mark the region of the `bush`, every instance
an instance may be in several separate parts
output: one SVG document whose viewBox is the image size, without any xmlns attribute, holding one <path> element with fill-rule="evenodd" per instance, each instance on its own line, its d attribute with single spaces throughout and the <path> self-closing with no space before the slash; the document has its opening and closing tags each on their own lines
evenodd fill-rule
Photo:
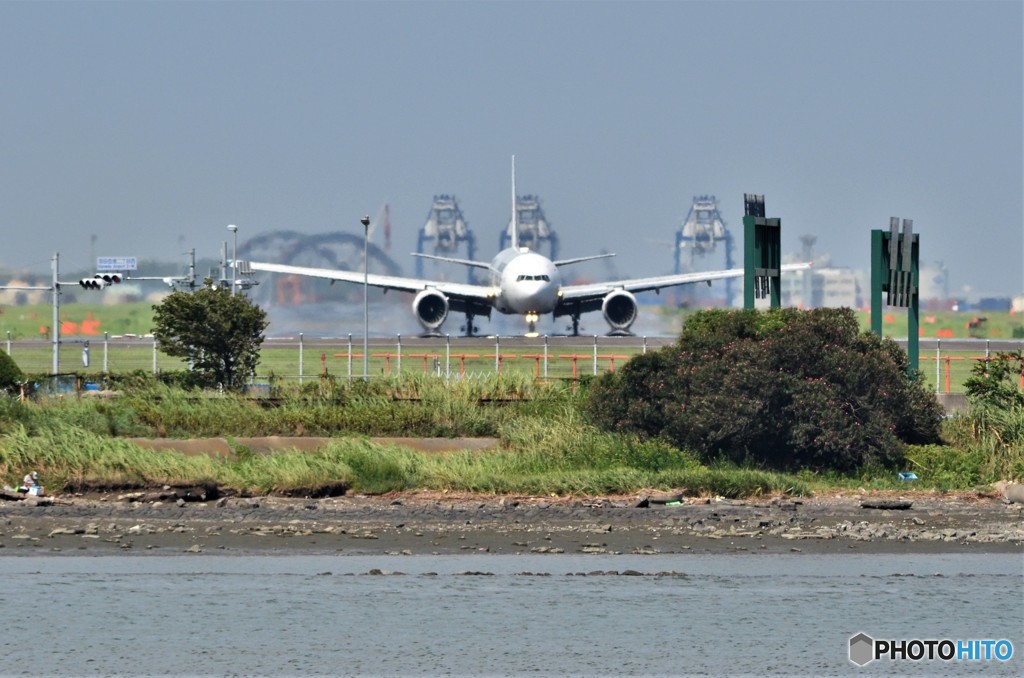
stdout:
<svg viewBox="0 0 1024 678">
<path fill-rule="evenodd" d="M 698 312 L 687 321 L 677 344 L 631 360 L 618 372 L 604 375 L 594 382 L 587 408 L 595 423 L 610 430 L 662 437 L 679 448 L 695 450 L 704 461 L 723 460 L 781 469 L 808 468 L 847 471 L 869 464 L 891 466 L 900 460 L 904 443 L 924 444 L 938 442 L 943 411 L 935 397 L 917 379 L 907 380 L 907 356 L 895 343 L 858 330 L 857 318 L 850 309 L 775 309 L 767 312 L 714 310 Z"/>
<path fill-rule="evenodd" d="M 966 380 L 965 387 L 967 395 L 973 405 L 985 405 L 1000 408 L 1024 407 L 1024 392 L 1018 384 L 1024 371 L 1024 352 L 999 353 L 983 361 L 976 361 L 972 368 L 972 376 Z"/>
<path fill-rule="evenodd" d="M 20 385 L 24 380 L 24 375 L 21 370 L 15 362 L 6 352 L 0 351 L 0 391 L 13 392 L 17 391 Z"/>
</svg>

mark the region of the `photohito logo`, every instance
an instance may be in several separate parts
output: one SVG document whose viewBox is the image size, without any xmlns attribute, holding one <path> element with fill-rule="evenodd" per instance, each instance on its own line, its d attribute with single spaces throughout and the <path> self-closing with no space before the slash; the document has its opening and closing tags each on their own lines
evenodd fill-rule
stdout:
<svg viewBox="0 0 1024 678">
<path fill-rule="evenodd" d="M 1009 661 L 1013 655 L 1013 645 L 1009 640 L 979 639 L 960 640 L 942 639 L 922 639 L 876 640 L 862 632 L 851 637 L 849 641 L 849 660 L 859 666 L 863 666 L 876 659 L 902 660 L 983 661 Z"/>
</svg>

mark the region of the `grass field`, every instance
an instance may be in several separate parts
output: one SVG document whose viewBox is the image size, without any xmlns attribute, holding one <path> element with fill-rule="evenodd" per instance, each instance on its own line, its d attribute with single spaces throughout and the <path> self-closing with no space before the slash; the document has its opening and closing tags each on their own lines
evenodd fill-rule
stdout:
<svg viewBox="0 0 1024 678">
<path fill-rule="evenodd" d="M 105 332 L 112 336 L 131 334 L 142 336 L 151 332 L 153 315 L 152 303 L 139 302 L 109 305 L 73 303 L 60 305 L 61 336 L 87 338 L 102 338 Z M 0 339 L 49 339 L 52 323 L 52 306 L 48 303 L 22 306 L 0 306 Z"/>
<path fill-rule="evenodd" d="M 105 331 L 112 336 L 129 334 L 142 336 L 152 332 L 153 305 L 148 302 L 109 304 L 64 303 L 61 307 L 61 332 L 63 336 L 77 338 L 101 338 Z M 925 338 L 974 338 L 1005 339 L 1024 338 L 1024 316 L 1010 312 L 930 312 L 922 311 L 920 315 L 920 337 Z M 48 303 L 22 306 L 0 306 L 0 338 L 23 339 L 48 338 L 52 319 L 52 308 Z M 886 309 L 883 318 L 883 334 L 895 338 L 905 338 L 907 334 L 907 313 L 896 309 Z M 693 311 L 680 311 L 666 307 L 661 311 L 666 318 L 678 316 L 684 318 Z M 862 329 L 870 329 L 870 311 L 857 311 Z M 266 334 L 271 337 L 275 336 L 272 325 Z"/>
<path fill-rule="evenodd" d="M 499 350 L 500 360 L 496 359 L 494 346 L 454 347 L 446 351 L 443 341 L 430 346 L 409 344 L 400 351 L 394 338 L 370 338 L 369 374 L 373 377 L 426 372 L 476 377 L 499 370 L 555 379 L 581 377 L 592 373 L 620 367 L 627 358 L 643 350 L 642 341 L 626 342 L 601 339 L 595 362 L 592 338 L 583 337 L 573 346 L 550 347 L 545 361 L 542 340 Z M 152 304 L 142 302 L 116 305 L 68 304 L 61 306 L 60 371 L 97 377 L 106 372 L 184 370 L 185 364 L 156 350 L 151 338 Z M 301 354 L 295 340 L 276 340 L 270 327 L 256 375 L 263 382 L 271 375 L 289 380 L 316 378 L 326 373 L 337 377 L 362 376 L 362 345 L 350 347 L 344 339 L 331 342 L 308 342 Z M 27 374 L 51 373 L 53 354 L 49 336 L 52 310 L 49 305 L 0 307 L 0 341 L 8 342 L 3 346 Z M 988 313 L 984 322 L 974 322 L 978 316 L 970 313 L 921 313 L 922 339 L 947 338 L 1012 339 L 1024 334 L 1024 318 L 1010 313 Z M 983 346 L 976 350 L 956 351 L 921 348 L 920 370 L 929 388 L 959 393 L 974 364 L 986 356 Z M 906 336 L 906 313 L 893 311 L 884 315 L 884 333 L 900 340 Z M 84 340 L 90 341 L 90 365 L 83 366 Z M 868 330 L 870 313 L 857 312 L 863 329 Z M 104 340 L 104 332 L 117 339 Z M 680 313 L 666 308 L 665 315 Z"/>
<path fill-rule="evenodd" d="M 974 311 L 966 312 L 940 311 L 934 312 L 920 311 L 919 337 L 923 339 L 1024 339 L 1024 315 L 1007 312 L 982 312 Z M 907 311 L 893 308 L 886 308 L 883 314 L 883 335 L 896 339 L 903 339 L 907 337 Z M 866 331 L 870 329 L 870 310 L 857 310 L 856 314 L 862 330 Z M 682 311 L 666 308 L 663 312 L 668 316 L 679 316 L 684 319 L 695 311 Z M 682 325 L 681 320 L 675 324 Z"/>
<path fill-rule="evenodd" d="M 620 338 L 614 345 L 600 346 L 595 356 L 592 338 L 583 337 L 575 345 L 548 345 L 546 360 L 543 340 L 497 349 L 485 339 L 471 344 L 464 340 L 447 346 L 443 340 L 399 346 L 394 340 L 372 339 L 369 343 L 369 375 L 375 377 L 426 374 L 448 374 L 456 378 L 474 378 L 499 372 L 520 374 L 543 379 L 564 379 L 579 378 L 619 367 L 630 357 L 644 350 L 641 339 L 625 345 Z M 313 379 L 326 375 L 343 378 L 362 376 L 362 341 L 349 346 L 346 340 L 307 340 L 301 347 L 296 339 L 267 339 L 261 348 L 256 381 L 264 381 L 272 375 L 286 380 Z M 182 370 L 186 368 L 184 361 L 162 354 L 151 337 L 90 340 L 88 368 L 83 365 L 83 343 L 74 340 L 62 341 L 59 355 L 59 372 L 99 377 L 105 372 L 124 373 L 140 370 L 148 372 Z M 49 374 L 52 370 L 53 344 L 43 340 L 13 340 L 3 345 L 21 369 L 28 374 Z"/>
<path fill-rule="evenodd" d="M 256 382 L 266 382 L 271 376 L 289 381 L 316 379 L 325 374 L 339 378 L 362 377 L 362 345 L 353 347 L 350 360 L 346 344 L 306 346 L 301 359 L 297 342 L 268 340 L 262 347 Z M 185 369 L 185 363 L 155 350 L 152 338 L 140 338 L 90 342 L 90 366 L 84 367 L 82 360 L 83 344 L 67 343 L 61 346 L 59 371 L 97 379 L 104 373 L 172 371 Z M 446 362 L 443 343 L 429 351 L 405 348 L 399 360 L 394 344 L 370 343 L 369 373 L 371 377 L 423 374 L 446 374 L 455 379 L 479 377 L 497 372 L 493 350 L 452 351 Z M 500 371 L 550 379 L 584 378 L 594 373 L 592 347 L 582 345 L 568 351 L 550 349 L 545 371 L 541 350 L 502 350 Z M 971 351 L 953 351 L 943 348 L 937 357 L 932 350 L 922 351 L 919 368 L 928 388 L 942 392 L 960 393 L 975 364 L 984 359 L 984 347 Z M 50 374 L 52 366 L 52 344 L 41 340 L 10 342 L 10 354 L 26 374 Z M 612 351 L 599 350 L 597 362 L 597 372 L 620 368 L 630 356 L 640 353 L 643 347 L 638 343 L 631 346 L 618 346 Z"/>
</svg>

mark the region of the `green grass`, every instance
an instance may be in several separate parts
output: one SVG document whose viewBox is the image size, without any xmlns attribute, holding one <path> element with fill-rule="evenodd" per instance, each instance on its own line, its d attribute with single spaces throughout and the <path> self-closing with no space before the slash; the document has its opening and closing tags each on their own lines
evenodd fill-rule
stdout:
<svg viewBox="0 0 1024 678">
<path fill-rule="evenodd" d="M 80 303 L 68 303 L 65 298 L 60 305 L 60 318 L 63 335 L 99 339 L 106 332 L 112 335 L 134 334 L 140 336 L 152 333 L 153 304 L 149 302 L 138 302 L 114 304 Z M 6 339 L 9 332 L 11 339 L 39 339 L 49 336 L 52 323 L 52 304 L 47 303 L 16 306 L 5 305 L 0 308 L 0 339 Z M 96 332 L 90 336 L 83 334 L 83 329 Z"/>
<path fill-rule="evenodd" d="M 83 339 L 63 337 L 59 352 L 60 371 L 98 378 L 105 372 L 125 373 L 137 370 L 166 372 L 186 369 L 186 362 L 167 356 L 155 348 L 152 337 L 112 339 L 90 338 L 90 364 L 87 368 L 82 361 Z M 403 347 L 402 360 L 398 359 L 397 344 L 374 338 L 371 342 L 368 372 L 374 378 L 434 374 L 447 368 L 453 380 L 474 379 L 497 372 L 493 347 L 477 347 L 460 359 L 463 349 L 453 346 L 450 359 L 446 362 L 444 342 L 440 339 L 431 349 L 425 370 L 422 356 L 424 349 Z M 582 337 L 571 349 L 549 347 L 546 373 L 542 359 L 543 344 L 541 339 L 531 346 L 512 350 L 501 348 L 500 372 L 541 378 L 566 379 L 591 375 L 594 370 L 592 338 Z M 347 342 L 319 343 L 304 347 L 301 374 L 305 381 L 326 376 L 342 379 L 362 376 L 361 346 L 348 347 Z M 297 342 L 268 342 L 263 343 L 257 368 L 257 381 L 284 378 L 298 382 L 300 374 L 300 352 Z M 52 371 L 53 353 L 52 343 L 42 339 L 23 339 L 10 342 L 10 355 L 25 374 L 48 374 Z M 637 338 L 633 344 L 599 348 L 597 366 L 599 372 L 623 366 L 626 359 L 643 351 L 643 339 Z M 7 343 L 0 343 L 3 350 L 7 350 Z"/>
<path fill-rule="evenodd" d="M 919 327 L 920 336 L 925 339 L 946 338 L 964 339 L 969 338 L 996 339 L 1024 339 L 1024 317 L 1004 311 L 928 311 L 921 308 Z M 899 339 L 906 338 L 908 329 L 907 311 L 888 307 L 883 310 L 883 336 Z M 682 310 L 665 307 L 661 311 L 666 318 L 677 319 L 676 324 L 681 327 L 686 318 L 697 311 L 693 309 Z M 862 332 L 871 330 L 870 310 L 857 310 L 856 313 Z M 968 326 L 971 321 L 983 317 L 987 319 L 973 328 Z"/>
<path fill-rule="evenodd" d="M 51 399 L 38 403 L 0 400 L 0 475 L 11 485 L 29 468 L 39 470 L 51 489 L 113 489 L 175 485 L 213 484 L 238 493 L 325 494 L 343 486 L 354 492 L 381 493 L 417 488 L 461 492 L 549 494 L 622 494 L 650 488 L 686 487 L 689 491 L 730 496 L 804 490 L 800 481 L 785 476 L 741 469 L 705 469 L 690 455 L 660 442 L 599 432 L 578 413 L 579 392 L 564 384 L 539 384 L 523 376 L 508 375 L 449 384 L 425 377 L 335 384 L 325 393 L 291 392 L 280 407 L 266 408 L 251 400 L 235 396 L 187 392 L 155 385 L 110 399 Z M 296 429 L 336 439 L 316 453 L 292 451 L 260 456 L 238 445 L 230 458 L 198 457 L 141 448 L 124 439 L 129 436 L 155 437 L 253 436 L 297 433 Z M 501 442 L 495 451 L 427 454 L 396 446 L 374 445 L 365 437 L 370 434 L 436 436 L 493 435 Z M 499 406 L 480 405 L 481 400 L 504 402 Z"/>
<path fill-rule="evenodd" d="M 347 491 L 374 494 L 415 489 L 496 494 L 573 495 L 634 494 L 654 490 L 737 497 L 858 489 L 929 489 L 944 491 L 984 486 L 1000 478 L 1024 478 L 1024 411 L 980 410 L 945 422 L 945 445 L 910 447 L 902 468 L 867 468 L 846 476 L 805 471 L 793 475 L 727 465 L 703 465 L 691 454 L 662 442 L 599 431 L 580 412 L 584 389 L 561 383 L 541 384 L 526 376 L 506 374 L 499 377 L 453 382 L 420 376 L 369 381 L 326 381 L 280 388 L 280 406 L 267 407 L 257 401 L 233 395 L 181 391 L 143 379 L 114 399 L 49 398 L 36 403 L 0 398 L 0 480 L 13 486 L 27 470 L 38 469 L 52 491 L 210 485 L 241 494 L 285 493 L 315 496 Z M 269 435 L 319 435 L 333 439 L 317 453 L 290 451 L 261 456 L 237 444 L 229 457 L 192 456 L 137 447 L 126 437 L 234 437 Z M 369 435 L 434 437 L 493 436 L 500 442 L 494 450 L 425 454 L 401 446 L 373 444 Z M 896 473 L 902 469 L 916 472 L 920 480 L 912 484 L 898 482 Z"/>
<path fill-rule="evenodd" d="M 39 470 L 43 483 L 52 488 L 69 489 L 86 487 L 103 488 L 128 488 L 168 485 L 196 485 L 216 480 L 218 462 L 205 456 L 191 457 L 178 454 L 162 454 L 142 449 L 126 440 L 95 435 L 78 427 L 60 422 L 55 422 L 44 429 L 31 431 L 20 424 L 4 434 L 0 454 L 0 477 L 13 486 L 27 469 Z"/>
<path fill-rule="evenodd" d="M 62 322 L 68 322 L 59 354 L 61 371 L 78 373 L 92 380 L 99 379 L 104 371 L 126 373 L 134 370 L 167 372 L 187 369 L 184 362 L 154 350 L 152 339 L 143 337 L 152 331 L 152 303 L 138 302 L 112 305 L 68 303 L 61 306 Z M 298 343 L 286 346 L 264 345 L 257 370 L 257 382 L 284 378 L 291 381 L 318 379 L 324 371 L 335 379 L 357 376 L 362 372 L 361 346 L 350 347 L 344 340 L 331 344 L 319 344 L 314 348 L 306 347 L 300 376 Z M 47 303 L 29 306 L 0 307 L 0 342 L 12 337 L 11 355 L 25 374 L 49 374 L 53 364 L 52 344 L 38 332 L 50 328 L 51 308 Z M 971 330 L 966 325 L 980 313 L 932 312 L 921 312 L 922 337 L 932 339 L 945 333 L 957 338 L 1015 339 L 1014 334 L 1024 335 L 1024 319 L 1006 312 L 980 314 L 988 319 L 980 328 Z M 948 371 L 949 392 L 960 393 L 971 372 L 971 365 L 983 356 L 983 351 L 953 352 L 943 349 L 939 357 L 927 349 L 921 353 L 920 371 L 928 387 L 946 392 Z M 573 349 L 550 349 L 548 363 L 549 379 L 572 379 L 584 376 L 593 372 L 593 351 L 584 338 Z M 455 376 L 465 370 L 471 380 L 495 371 L 494 347 L 468 349 L 470 356 L 461 361 L 456 355 L 467 350 L 453 347 L 449 368 Z M 369 372 L 373 379 L 398 375 L 397 341 L 375 339 L 370 343 Z M 401 374 L 406 376 L 433 372 L 435 360 L 445 369 L 444 345 L 428 349 L 403 347 Z M 529 376 L 543 371 L 534 355 L 541 353 L 541 344 L 528 348 L 502 349 L 501 371 Z M 642 341 L 638 338 L 635 344 L 599 348 L 598 371 L 621 366 L 626 358 L 642 351 Z M 887 308 L 883 330 L 886 337 L 905 338 L 907 313 Z M 104 331 L 113 335 L 136 334 L 137 338 L 111 341 L 104 356 Z M 87 337 L 70 330 L 84 328 L 87 318 L 98 323 L 89 328 L 98 333 Z M 82 340 L 90 340 L 90 366 L 82 366 Z M 665 307 L 662 314 L 682 319 L 691 312 Z M 857 313 L 863 330 L 869 329 L 870 313 L 864 310 Z M 274 337 L 274 328 L 270 327 L 267 334 Z M 431 355 L 427 359 L 412 353 Z M 355 354 L 350 363 L 349 352 Z"/>
<path fill-rule="evenodd" d="M 972 366 L 984 357 L 984 349 L 969 351 L 951 351 L 943 347 L 939 356 L 926 349 L 920 356 L 920 369 L 927 388 L 947 391 L 957 393 L 963 392 L 965 380 L 971 376 Z M 181 361 L 154 350 L 151 338 L 110 342 L 106 363 L 109 373 L 125 373 L 134 371 L 153 372 L 154 358 L 159 372 L 183 371 L 187 366 Z M 264 345 L 255 381 L 262 383 L 272 381 L 299 382 L 298 347 L 279 347 Z M 92 340 L 90 350 L 90 367 L 82 367 L 82 345 L 72 343 L 61 344 L 60 363 L 62 373 L 76 373 L 93 382 L 102 378 L 104 365 L 103 342 Z M 13 343 L 11 354 L 22 371 L 31 375 L 47 375 L 52 369 L 52 344 L 41 341 Z M 493 358 L 466 359 L 464 367 L 469 377 L 462 377 L 459 361 L 452 359 L 450 381 L 474 381 L 496 372 Z M 361 358 L 356 357 L 350 374 L 344 345 L 340 358 L 330 353 L 324 363 L 330 379 L 347 380 L 351 375 L 358 379 L 362 369 Z M 503 374 L 532 377 L 536 370 L 535 359 L 521 357 L 533 350 L 508 351 L 509 358 L 502 362 Z M 548 366 L 548 379 L 569 380 L 573 379 L 572 359 L 560 357 L 562 352 L 551 351 Z M 397 360 L 374 357 L 369 360 L 369 372 L 374 380 L 398 376 Z M 302 382 L 309 383 L 321 378 L 319 352 L 306 348 Z M 400 376 L 407 377 L 433 375 L 433 362 L 425 375 L 421 360 L 405 355 Z M 593 371 L 593 358 L 588 356 L 577 360 L 577 378 L 587 378 Z M 615 355 L 634 355 L 642 349 L 639 339 L 635 346 L 616 348 Z M 611 362 L 607 357 L 598 359 L 599 372 L 609 369 Z M 617 357 L 614 365 L 620 369 L 626 360 Z M 444 358 L 439 361 L 443 372 Z M 602 349 L 598 355 L 608 355 Z"/>
<path fill-rule="evenodd" d="M 65 302 L 61 306 L 61 321 L 69 323 L 68 330 L 78 327 L 79 331 L 62 332 L 70 336 L 79 336 L 84 321 L 91 320 L 99 323 L 88 327 L 95 330 L 94 339 L 102 338 L 104 332 L 114 335 L 134 334 L 142 336 L 152 332 L 153 306 L 152 302 L 138 302 L 111 304 Z M 1013 339 L 1015 332 L 1024 334 L 1024 319 L 1008 312 L 969 311 L 963 312 L 921 310 L 920 315 L 920 327 L 924 338 L 935 338 L 951 332 L 951 338 L 966 338 Z M 0 339 L 6 338 L 8 332 L 14 340 L 41 338 L 40 328 L 49 329 L 52 319 L 52 306 L 48 303 L 0 307 Z M 907 336 L 907 313 L 896 309 L 886 308 L 883 317 L 883 333 L 894 338 L 902 338 Z M 669 319 L 678 318 L 680 327 L 684 318 L 695 311 L 661 307 L 661 314 Z M 862 330 L 870 330 L 870 310 L 857 311 Z M 977 328 L 969 328 L 968 323 L 979 316 L 988 319 Z M 269 334 L 274 337 L 274 328 L 270 327 Z"/>
</svg>

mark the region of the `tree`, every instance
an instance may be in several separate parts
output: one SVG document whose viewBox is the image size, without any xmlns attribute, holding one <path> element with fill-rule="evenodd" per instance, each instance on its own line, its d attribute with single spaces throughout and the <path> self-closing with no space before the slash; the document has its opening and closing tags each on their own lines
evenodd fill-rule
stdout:
<svg viewBox="0 0 1024 678">
<path fill-rule="evenodd" d="M 681 448 L 693 450 L 709 461 L 722 457 L 781 469 L 808 468 L 848 471 L 869 463 L 892 465 L 902 457 L 904 443 L 937 443 L 943 411 L 936 398 L 919 380 L 907 380 L 907 356 L 895 342 L 859 331 L 855 315 L 849 309 L 781 310 L 766 311 L 702 311 L 689 318 L 676 344 L 630 360 L 619 372 L 605 374 L 594 383 L 587 405 L 596 424 L 609 429 L 660 437 Z"/>
<path fill-rule="evenodd" d="M 225 287 L 205 287 L 193 293 L 175 291 L 154 307 L 154 334 L 162 351 L 168 355 L 187 359 L 193 370 L 204 376 L 207 385 L 219 384 L 237 391 L 254 372 L 259 359 L 259 351 L 268 322 L 265 312 L 242 294 L 234 295 Z"/>
</svg>

